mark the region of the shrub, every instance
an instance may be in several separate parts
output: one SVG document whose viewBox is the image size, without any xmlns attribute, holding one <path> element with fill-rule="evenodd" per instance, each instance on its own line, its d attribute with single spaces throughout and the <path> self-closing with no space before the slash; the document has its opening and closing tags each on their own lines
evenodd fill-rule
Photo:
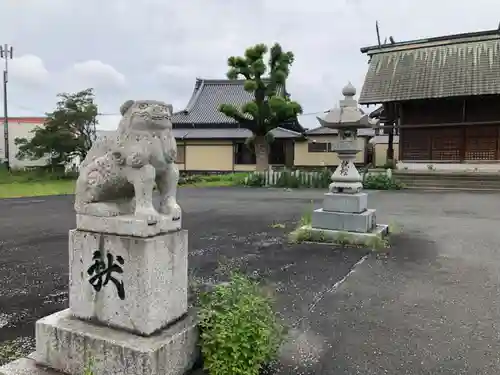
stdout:
<svg viewBox="0 0 500 375">
<path fill-rule="evenodd" d="M 210 375 L 258 375 L 262 368 L 276 358 L 278 349 L 282 342 L 284 335 L 284 330 L 273 311 L 271 298 L 265 294 L 258 283 L 236 273 L 232 273 L 230 282 L 216 286 L 213 291 L 200 295 L 199 322 L 201 345 L 204 366 Z"/>
<path fill-rule="evenodd" d="M 299 222 L 299 226 L 310 226 L 312 223 L 312 214 L 314 210 L 314 203 L 311 199 L 310 205 L 308 208 L 301 217 L 301 218 Z"/>
<path fill-rule="evenodd" d="M 327 168 L 324 168 L 318 171 L 312 171 L 290 170 L 286 169 L 280 170 L 280 176 L 273 182 L 271 178 L 271 185 L 275 187 L 288 188 L 327 188 L 331 182 L 332 171 Z M 265 173 L 254 172 L 249 174 L 245 182 L 247 186 L 261 187 L 265 185 Z"/>
<path fill-rule="evenodd" d="M 178 184 L 181 185 L 191 184 L 198 183 L 202 181 L 202 177 L 198 175 L 184 175 L 180 177 L 179 180 Z"/>
<path fill-rule="evenodd" d="M 385 174 L 375 174 L 366 176 L 363 183 L 363 187 L 366 189 L 381 190 L 398 190 L 403 188 L 403 185 L 399 181 L 392 177 L 389 177 Z"/>
<path fill-rule="evenodd" d="M 224 173 L 220 174 L 216 174 L 198 175 L 188 174 L 182 175 L 179 179 L 179 185 L 184 185 L 201 184 L 209 186 L 227 186 L 240 185 L 244 184 L 244 182 L 246 175 L 245 173 Z"/>
<path fill-rule="evenodd" d="M 301 185 L 300 175 L 298 176 L 293 172 L 292 172 L 288 170 L 282 172 L 277 180 L 275 185 L 276 187 L 289 188 L 299 188 Z"/>
<path fill-rule="evenodd" d="M 310 187 L 315 188 L 328 188 L 332 181 L 331 182 L 332 173 L 334 173 L 327 168 L 323 168 L 320 172 L 318 176 L 312 180 L 312 183 Z"/>
<path fill-rule="evenodd" d="M 245 184 L 246 186 L 255 187 L 261 187 L 265 185 L 265 176 L 259 173 L 250 173 L 245 180 Z"/>
</svg>

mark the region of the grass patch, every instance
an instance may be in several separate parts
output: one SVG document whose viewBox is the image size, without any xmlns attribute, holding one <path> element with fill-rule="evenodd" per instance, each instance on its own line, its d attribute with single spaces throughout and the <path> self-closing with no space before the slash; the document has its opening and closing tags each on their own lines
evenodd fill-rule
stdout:
<svg viewBox="0 0 500 375">
<path fill-rule="evenodd" d="M 0 198 L 15 198 L 24 197 L 47 196 L 53 195 L 74 194 L 74 181 L 68 180 L 53 180 L 55 181 L 35 182 L 29 182 L 19 183 L 17 182 L 5 184 L 7 183 L 0 184 Z"/>
<path fill-rule="evenodd" d="M 94 375 L 94 361 L 92 357 L 87 361 L 87 363 L 84 368 L 83 373 L 83 375 Z"/>
<path fill-rule="evenodd" d="M 319 243 L 330 244 L 334 246 L 365 248 L 367 248 L 373 251 L 380 251 L 389 247 L 390 248 L 389 239 L 378 236 L 369 237 L 364 240 L 362 240 L 350 233 L 346 232 L 341 232 L 332 237 L 327 236 L 325 232 L 321 231 L 313 231 L 311 227 L 306 225 L 297 228 L 289 234 L 288 239 L 290 243 L 314 242 Z"/>
<path fill-rule="evenodd" d="M 73 173 L 55 172 L 42 168 L 37 168 L 30 170 L 13 170 L 9 172 L 6 168 L 0 167 L 0 198 L 11 198 L 26 197 L 73 194 L 76 175 Z"/>
<path fill-rule="evenodd" d="M 373 175 L 369 175 L 364 178 L 363 183 L 363 188 L 370 190 L 400 190 L 404 188 L 403 184 L 392 176 L 390 177 L 385 174 L 377 174 Z"/>
<path fill-rule="evenodd" d="M 285 229 L 285 224 L 279 223 L 273 223 L 272 225 L 271 223 L 271 228 L 276 229 Z"/>
<path fill-rule="evenodd" d="M 311 200 L 311 208 L 303 214 L 296 229 L 288 234 L 288 241 L 292 243 L 313 242 L 329 244 L 346 247 L 351 247 L 368 248 L 374 251 L 379 251 L 389 247 L 389 237 L 384 238 L 381 236 L 373 236 L 360 241 L 360 238 L 348 232 L 342 232 L 338 233 L 334 236 L 327 236 L 326 232 L 322 231 L 312 230 L 311 221 L 313 207 L 313 203 Z"/>
<path fill-rule="evenodd" d="M 388 225 L 389 227 L 389 233 L 392 234 L 399 234 L 403 232 L 403 226 L 394 221 L 390 221 Z"/>
<path fill-rule="evenodd" d="M 76 174 L 53 173 L 42 169 L 36 169 L 29 171 L 14 171 L 8 172 L 5 168 L 0 168 L 0 198 L 14 198 L 44 196 L 74 194 Z M 179 179 L 179 186 L 196 187 L 215 187 L 240 186 L 244 184 L 246 173 L 236 173 L 232 174 L 227 174 L 200 176 L 199 175 L 183 176 Z"/>
</svg>

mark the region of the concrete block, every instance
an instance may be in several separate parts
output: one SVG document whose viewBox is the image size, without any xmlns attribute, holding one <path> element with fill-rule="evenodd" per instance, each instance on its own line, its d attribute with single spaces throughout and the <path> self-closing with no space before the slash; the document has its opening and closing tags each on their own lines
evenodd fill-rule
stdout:
<svg viewBox="0 0 500 375">
<path fill-rule="evenodd" d="M 134 215 L 127 215 L 102 217 L 89 215 L 76 214 L 76 228 L 81 230 L 102 233 L 114 234 L 127 236 L 144 237 L 149 237 L 161 234 L 181 230 L 181 219 L 173 220 L 171 216 L 163 215 L 158 215 L 158 221 L 154 224 L 149 223 L 145 218 L 140 218 Z"/>
<path fill-rule="evenodd" d="M 313 211 L 312 216 L 312 226 L 313 228 L 334 230 L 348 232 L 354 232 L 363 233 L 370 232 L 376 225 L 376 217 L 374 209 L 369 209 L 359 214 L 355 213 L 334 212 L 326 211 L 322 208 Z"/>
<path fill-rule="evenodd" d="M 48 316 L 36 322 L 36 351 L 33 355 L 37 363 L 67 374 L 81 374 L 86 366 L 91 362 L 94 375 L 183 375 L 191 369 L 197 358 L 199 351 L 197 345 L 198 334 L 193 314 L 188 315 L 166 329 L 151 337 L 142 337 L 126 332 L 82 321 L 73 317 L 68 309 Z"/>
<path fill-rule="evenodd" d="M 352 244 L 357 244 L 361 245 L 365 244 L 372 238 L 376 237 L 383 238 L 388 235 L 388 225 L 382 224 L 377 224 L 374 230 L 370 232 L 366 233 L 353 232 L 349 232 L 349 238 Z M 347 232 L 343 231 L 333 230 L 304 227 L 303 227 L 305 229 L 310 230 L 315 238 L 321 237 L 325 242 L 337 240 L 340 236 L 345 234 Z"/>
<path fill-rule="evenodd" d="M 367 210 L 368 198 L 368 194 L 366 193 L 349 194 L 337 193 L 326 193 L 323 203 L 323 210 L 326 211 L 344 212 L 351 213 L 361 213 Z"/>
<path fill-rule="evenodd" d="M 187 299 L 188 279 L 188 231 L 183 230 L 147 238 L 131 237 L 96 233 L 72 229 L 69 234 L 69 264 L 70 268 L 69 299 L 70 309 L 74 316 L 91 321 L 95 321 L 108 326 L 122 329 L 142 335 L 150 335 L 166 326 L 186 313 L 188 305 Z M 112 272 L 107 274 L 105 269 L 110 269 L 113 262 Z"/>
</svg>

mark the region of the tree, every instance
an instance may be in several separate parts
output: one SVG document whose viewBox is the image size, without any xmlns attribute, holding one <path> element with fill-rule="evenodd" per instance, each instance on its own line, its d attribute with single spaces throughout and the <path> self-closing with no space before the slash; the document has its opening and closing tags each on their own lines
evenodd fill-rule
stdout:
<svg viewBox="0 0 500 375">
<path fill-rule="evenodd" d="M 48 114 L 43 127 L 38 127 L 33 130 L 34 135 L 31 139 L 21 138 L 16 138 L 15 142 L 19 147 L 17 157 L 21 159 L 27 158 L 35 160 L 48 156 L 48 165 L 55 167 L 64 165 L 78 156 L 82 161 L 90 149 L 96 136 L 96 130 L 98 109 L 94 101 L 94 90 L 90 88 L 73 94 L 65 93 L 58 94 L 59 100 L 54 111 Z"/>
<path fill-rule="evenodd" d="M 295 120 L 297 116 L 302 113 L 302 107 L 296 102 L 291 100 L 285 89 L 285 84 L 290 72 L 290 68 L 294 61 L 294 56 L 292 52 L 284 52 L 280 44 L 275 43 L 270 50 L 267 66 L 264 61 L 264 57 L 269 48 L 263 44 L 258 44 L 246 50 L 243 57 L 232 56 L 228 60 L 229 69 L 227 75 L 228 79 L 237 79 L 241 77 L 245 79 L 244 90 L 253 94 L 253 99 L 239 108 L 231 104 L 223 104 L 218 108 L 222 113 L 238 122 L 240 126 L 251 131 L 256 157 L 257 170 L 262 171 L 268 169 L 269 143 L 272 139 L 270 131 L 288 121 Z"/>
</svg>

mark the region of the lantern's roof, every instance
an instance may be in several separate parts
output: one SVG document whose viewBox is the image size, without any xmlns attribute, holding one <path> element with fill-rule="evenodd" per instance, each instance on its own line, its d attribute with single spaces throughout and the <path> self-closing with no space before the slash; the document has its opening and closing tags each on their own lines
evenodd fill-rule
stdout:
<svg viewBox="0 0 500 375">
<path fill-rule="evenodd" d="M 363 110 L 359 108 L 357 102 L 354 98 L 356 91 L 355 87 L 350 82 L 343 88 L 342 92 L 344 99 L 339 101 L 339 108 L 334 108 L 328 111 L 328 113 L 323 117 L 316 117 L 322 126 L 335 129 L 342 128 L 367 128 L 372 127 L 378 124 L 378 120 L 370 119 L 369 114 L 365 114 Z"/>
</svg>

